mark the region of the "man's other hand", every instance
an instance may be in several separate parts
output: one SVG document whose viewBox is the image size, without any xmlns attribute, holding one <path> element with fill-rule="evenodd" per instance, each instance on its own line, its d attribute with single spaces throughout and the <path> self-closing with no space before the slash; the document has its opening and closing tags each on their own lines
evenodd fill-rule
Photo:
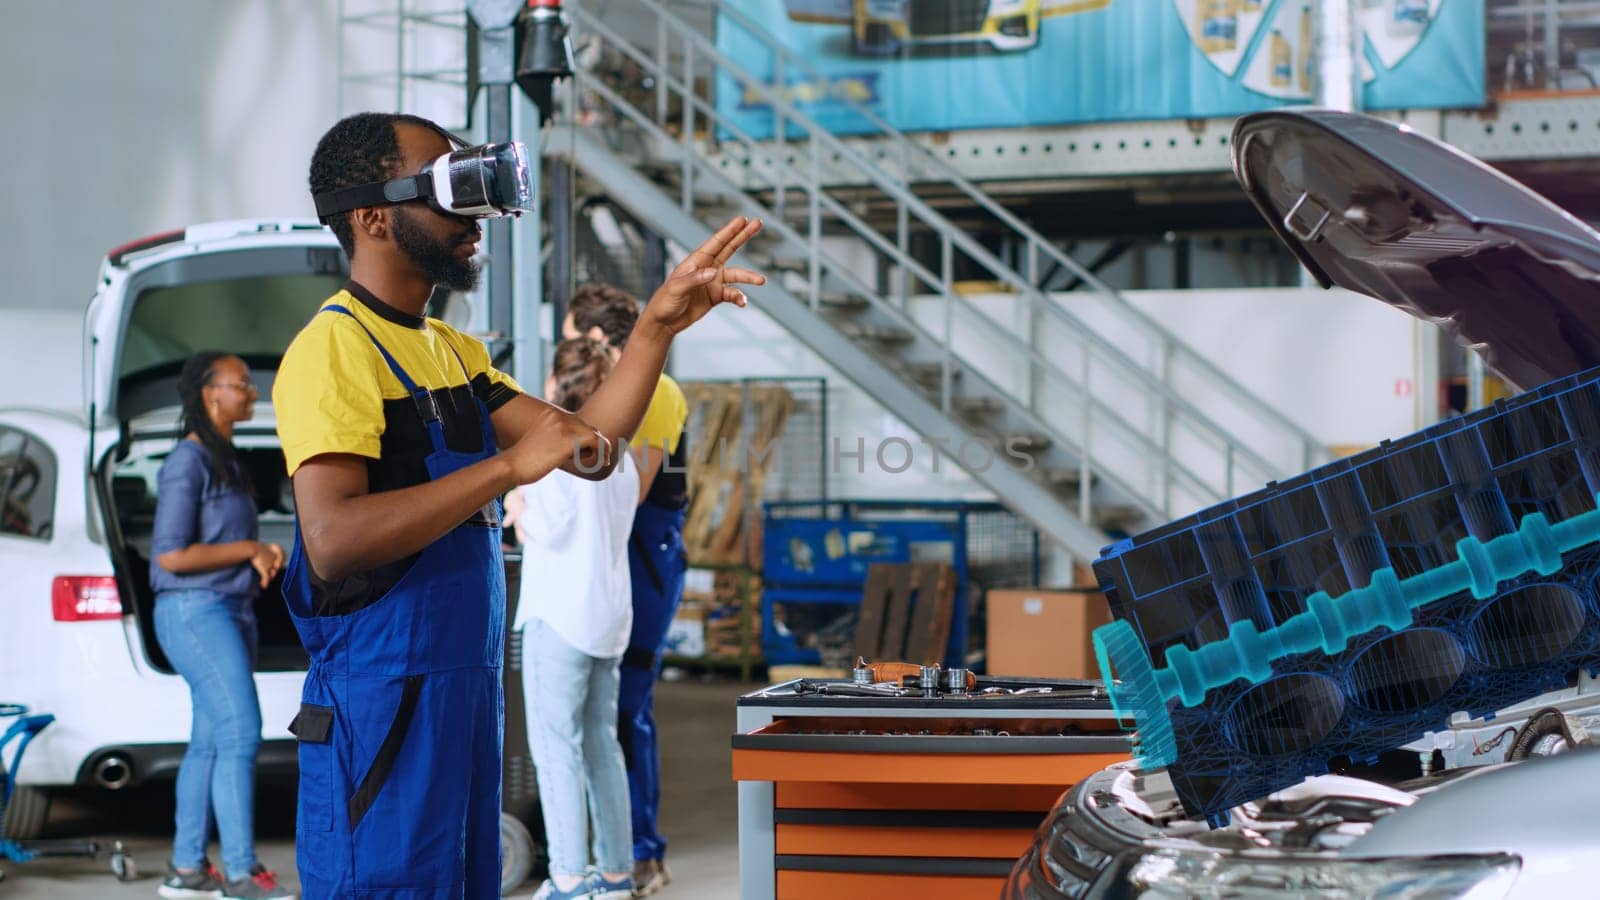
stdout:
<svg viewBox="0 0 1600 900">
<path fill-rule="evenodd" d="M 526 430 L 521 438 L 503 454 L 510 463 L 517 483 L 524 484 L 536 481 L 555 469 L 565 467 L 579 475 L 588 475 L 608 471 L 612 467 L 615 449 L 612 442 L 577 415 L 551 407 L 544 421 Z"/>
</svg>

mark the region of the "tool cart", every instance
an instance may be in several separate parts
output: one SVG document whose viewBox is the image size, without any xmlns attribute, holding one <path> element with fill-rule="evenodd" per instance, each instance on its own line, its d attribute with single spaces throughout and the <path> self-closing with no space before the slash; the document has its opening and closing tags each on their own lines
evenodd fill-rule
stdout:
<svg viewBox="0 0 1600 900">
<path fill-rule="evenodd" d="M 977 676 L 967 670 L 905 664 L 875 665 L 859 660 L 849 679 L 795 679 L 744 695 L 737 702 L 737 733 L 732 737 L 733 777 L 739 784 L 740 896 L 748 900 L 907 896 L 945 900 L 994 897 L 1043 818 L 1063 792 L 1080 779 L 1129 756 L 1129 743 L 1117 726 L 1100 682 Z"/>
</svg>

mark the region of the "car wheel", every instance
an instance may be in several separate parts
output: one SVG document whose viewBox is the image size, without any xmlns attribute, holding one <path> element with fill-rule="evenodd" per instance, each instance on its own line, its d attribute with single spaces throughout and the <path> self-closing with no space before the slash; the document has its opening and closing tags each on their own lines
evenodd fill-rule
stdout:
<svg viewBox="0 0 1600 900">
<path fill-rule="evenodd" d="M 3 819 L 0 823 L 0 835 L 10 840 L 34 840 L 43 833 L 51 802 L 51 796 L 47 790 L 27 785 L 14 785 L 10 800 L 5 809 Z"/>
<path fill-rule="evenodd" d="M 539 848 L 526 826 L 516 818 L 502 811 L 500 818 L 500 837 L 502 850 L 501 895 L 508 895 L 529 879 L 539 855 Z"/>
</svg>

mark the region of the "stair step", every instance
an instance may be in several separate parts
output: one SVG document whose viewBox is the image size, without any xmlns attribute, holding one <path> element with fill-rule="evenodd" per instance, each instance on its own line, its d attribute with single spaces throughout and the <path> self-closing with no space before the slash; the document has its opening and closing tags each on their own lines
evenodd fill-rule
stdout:
<svg viewBox="0 0 1600 900">
<path fill-rule="evenodd" d="M 705 223 L 719 227 L 735 217 L 746 214 L 744 207 L 725 196 L 706 196 L 697 194 L 694 198 L 695 217 Z"/>
<path fill-rule="evenodd" d="M 784 236 L 775 230 L 768 228 L 764 228 L 752 237 L 746 244 L 747 250 L 759 251 L 765 256 L 770 257 L 785 240 Z"/>
<path fill-rule="evenodd" d="M 909 377 L 925 387 L 938 385 L 941 379 L 942 368 L 940 363 L 932 362 L 913 362 L 905 365 L 904 370 Z M 960 367 L 954 367 L 951 372 L 952 382 L 959 382 L 963 371 Z"/>
<path fill-rule="evenodd" d="M 848 292 L 825 291 L 819 294 L 819 301 L 821 305 L 839 311 L 858 311 L 868 309 L 871 304 L 868 299 Z"/>
<path fill-rule="evenodd" d="M 1039 433 L 1022 432 L 1006 435 L 1004 442 L 1006 447 L 1025 452 L 1031 451 L 1036 452 L 1046 450 L 1053 444 L 1053 440 L 1047 435 Z"/>
<path fill-rule="evenodd" d="M 640 161 L 635 164 L 636 169 L 654 181 L 662 181 L 675 176 L 681 173 L 681 165 L 678 161 L 652 157 Z"/>
<path fill-rule="evenodd" d="M 853 339 L 873 341 L 886 344 L 907 344 L 915 341 L 915 335 L 907 329 L 896 326 L 846 326 L 840 329 L 845 335 Z"/>
<path fill-rule="evenodd" d="M 1075 467 L 1054 468 L 1045 471 L 1044 476 L 1046 482 L 1055 487 L 1076 489 L 1081 483 L 1081 472 L 1079 468 Z"/>
<path fill-rule="evenodd" d="M 810 273 L 810 258 L 801 255 L 775 254 L 769 257 L 769 270 L 776 272 Z"/>
<path fill-rule="evenodd" d="M 1096 505 L 1090 510 L 1094 525 L 1104 530 L 1127 532 L 1133 532 L 1147 524 L 1145 515 L 1138 507 L 1111 505 Z"/>
<path fill-rule="evenodd" d="M 952 400 L 954 407 L 959 411 L 970 416 L 979 416 L 995 414 L 1004 411 L 1005 403 L 997 397 L 984 395 L 984 396 L 957 397 Z"/>
</svg>

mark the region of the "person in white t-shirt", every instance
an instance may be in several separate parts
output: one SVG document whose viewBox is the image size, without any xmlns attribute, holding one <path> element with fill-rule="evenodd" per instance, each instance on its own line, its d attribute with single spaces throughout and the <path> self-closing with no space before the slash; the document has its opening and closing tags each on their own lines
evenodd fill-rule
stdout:
<svg viewBox="0 0 1600 900">
<path fill-rule="evenodd" d="M 633 625 L 628 541 L 639 491 L 638 469 L 632 458 L 624 458 L 608 478 L 592 482 L 559 470 L 532 484 L 522 486 L 507 497 L 507 513 L 523 546 L 522 576 L 516 625 L 523 628 L 523 672 L 530 747 L 535 763 L 549 855 L 550 877 L 534 896 L 536 900 L 576 898 L 629 898 L 633 889 L 630 805 L 624 760 L 617 732 L 619 665 Z M 578 337 L 559 344 L 544 395 L 554 404 L 569 410 L 578 410 L 609 373 L 612 365 L 601 343 Z M 589 829 L 591 813 L 594 826 L 594 861 L 591 869 Z"/>
</svg>

